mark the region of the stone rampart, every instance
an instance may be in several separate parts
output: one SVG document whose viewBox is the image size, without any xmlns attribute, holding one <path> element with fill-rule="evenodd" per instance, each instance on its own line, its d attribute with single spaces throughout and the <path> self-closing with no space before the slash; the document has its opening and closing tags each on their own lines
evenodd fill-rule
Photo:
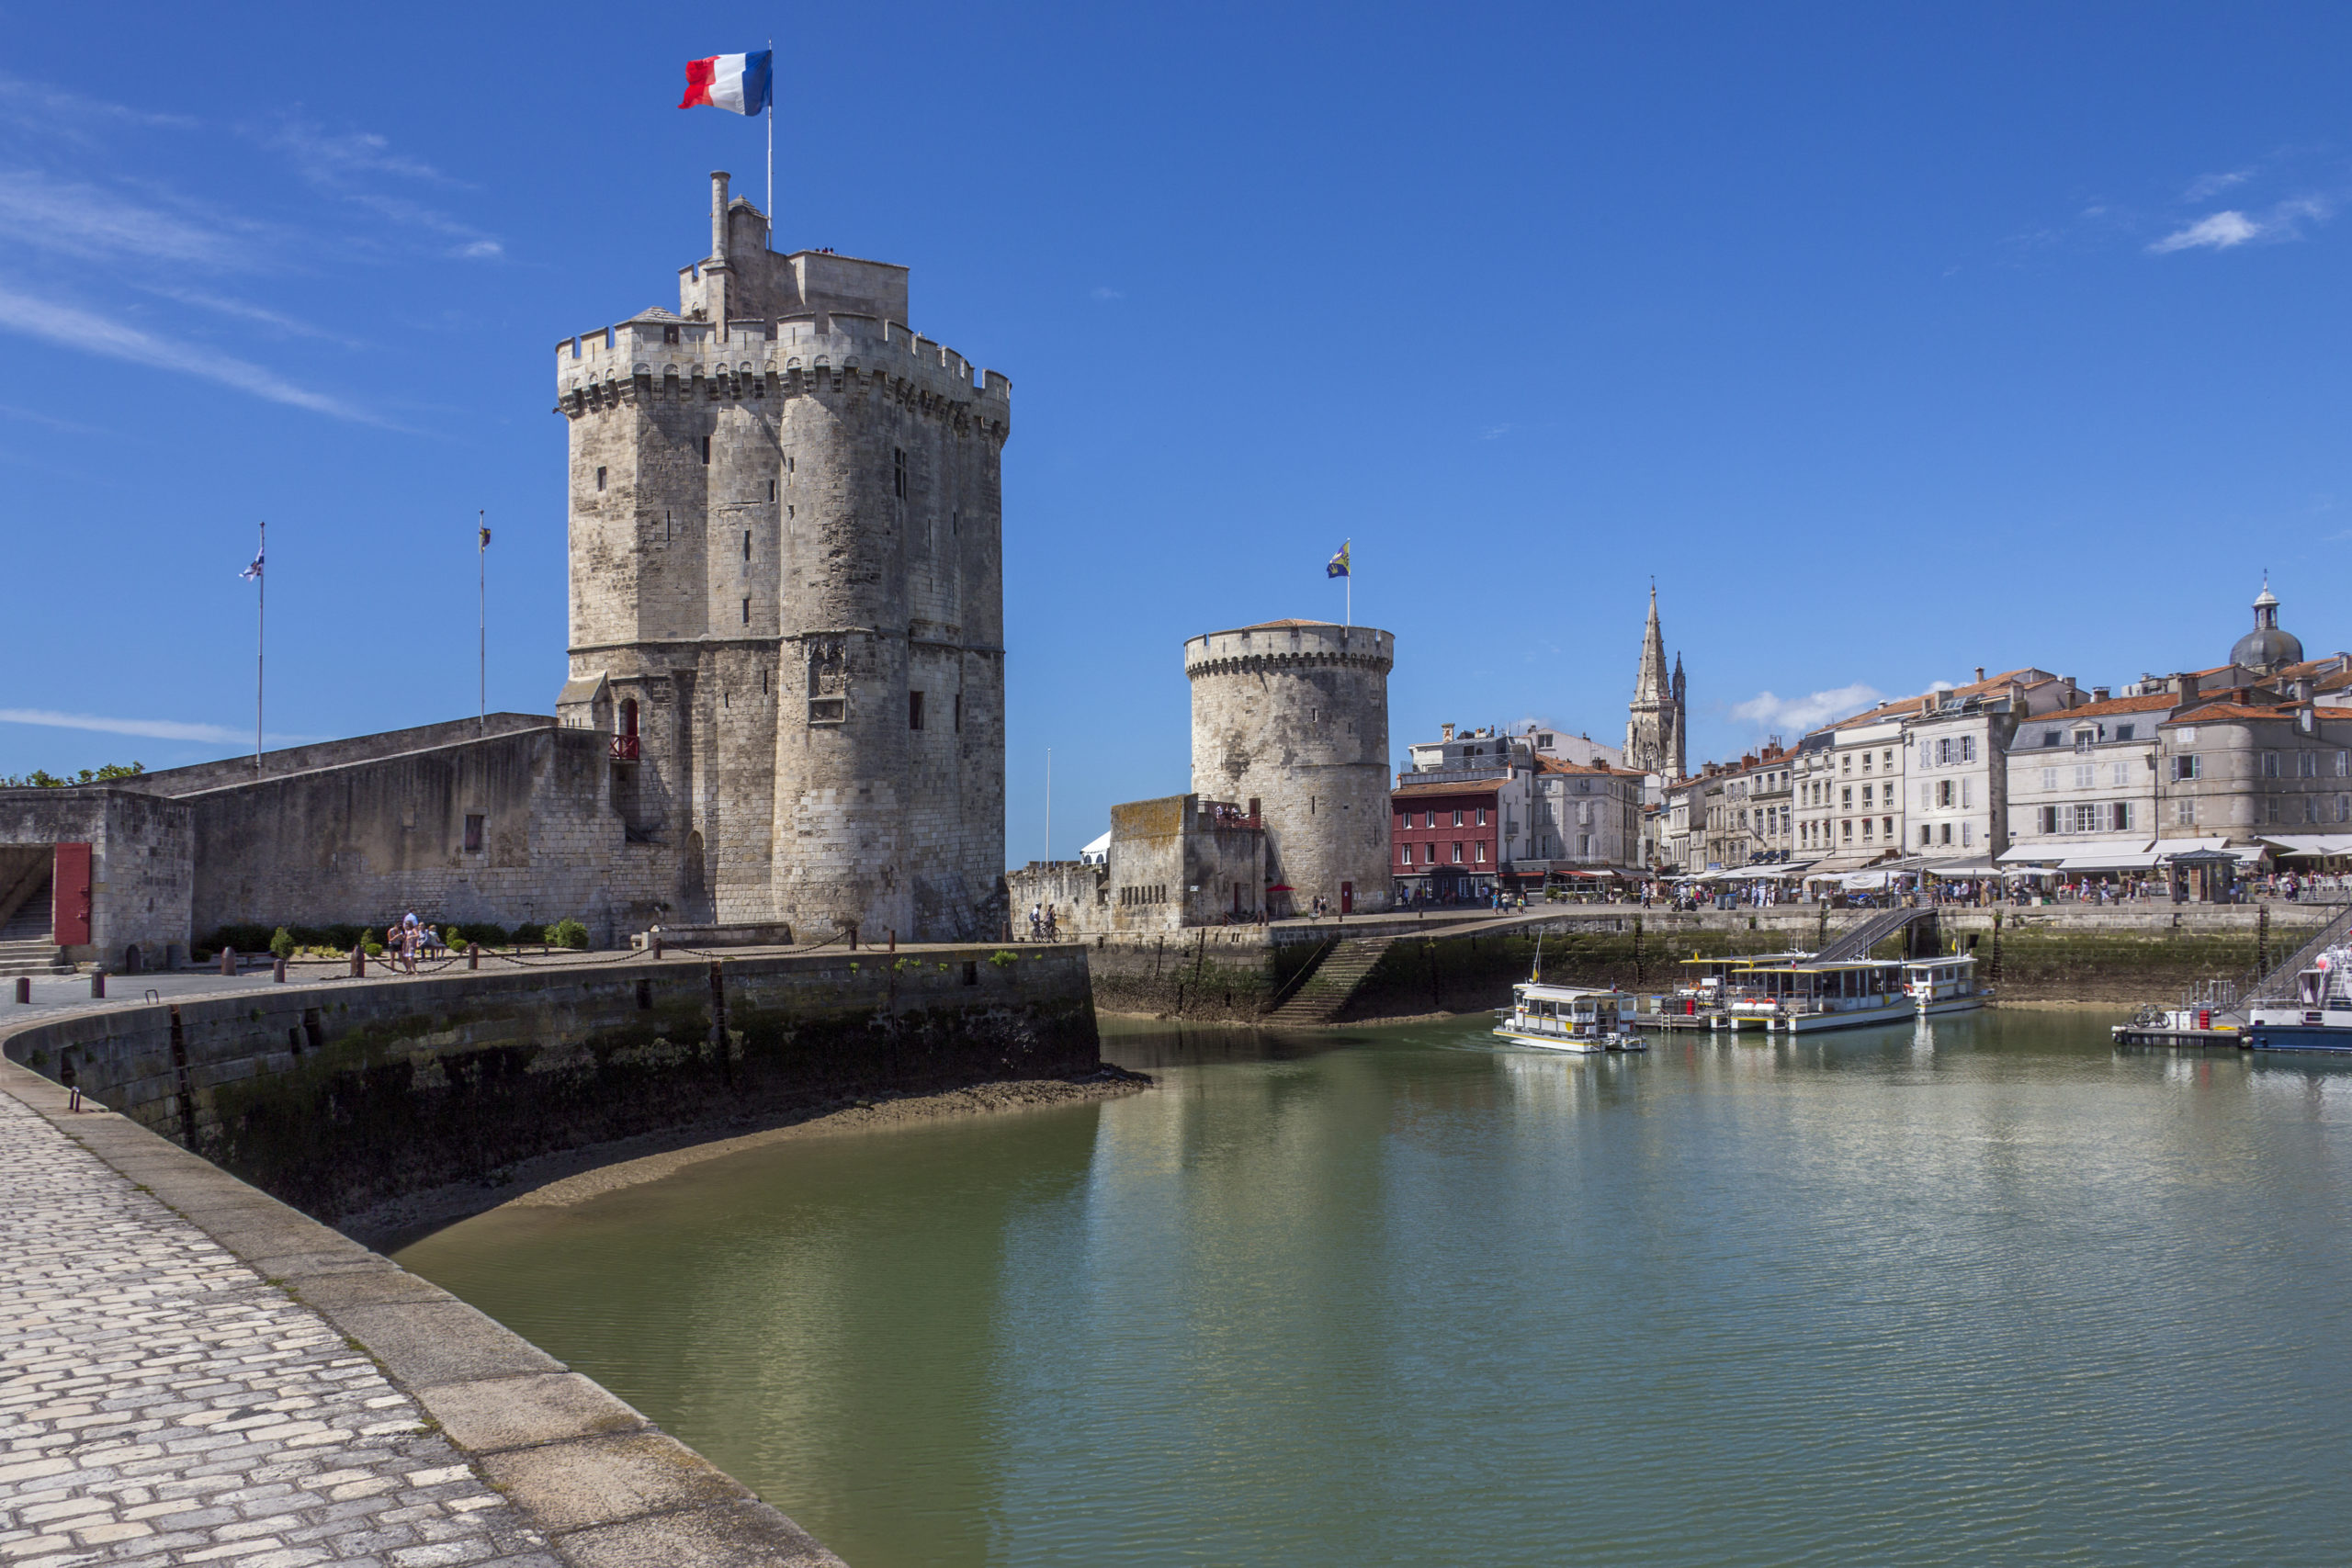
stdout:
<svg viewBox="0 0 2352 1568">
<path fill-rule="evenodd" d="M 23 1026 L 0 1039 L 6 1055 L 53 1078 L 69 1059 L 83 1090 L 286 1201 L 329 1221 L 417 1190 L 485 1179 L 519 1160 L 650 1132 L 742 1122 L 885 1092 L 922 1092 L 976 1081 L 1074 1075 L 1100 1065 L 1085 953 L 1078 948 L 981 947 L 574 964 L 537 970 L 333 983 L 98 1012 Z"/>
</svg>

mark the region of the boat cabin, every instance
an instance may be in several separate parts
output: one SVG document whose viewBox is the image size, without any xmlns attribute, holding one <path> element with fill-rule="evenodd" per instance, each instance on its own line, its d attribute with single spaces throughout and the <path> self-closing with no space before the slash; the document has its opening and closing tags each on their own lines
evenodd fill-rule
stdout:
<svg viewBox="0 0 2352 1568">
<path fill-rule="evenodd" d="M 1916 1003 L 1931 1004 L 1973 996 L 1976 991 L 1973 955 L 1959 954 L 1905 962 L 1904 991 Z"/>
<path fill-rule="evenodd" d="M 1623 993 L 1524 981 L 1513 987 L 1513 1006 L 1505 1023 L 1510 1033 L 1565 1041 L 1599 1040 L 1617 1032 L 1624 997 Z"/>
</svg>

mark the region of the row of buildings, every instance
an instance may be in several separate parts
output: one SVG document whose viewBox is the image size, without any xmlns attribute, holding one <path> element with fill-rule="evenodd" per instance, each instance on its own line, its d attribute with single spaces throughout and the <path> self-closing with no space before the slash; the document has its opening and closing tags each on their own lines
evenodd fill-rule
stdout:
<svg viewBox="0 0 2352 1568">
<path fill-rule="evenodd" d="M 1400 898 L 1453 900 L 1568 880 L 1754 870 L 1760 875 L 1819 876 L 1896 866 L 1962 876 L 2024 870 L 2129 874 L 2194 854 L 2318 862 L 2352 852 L 2352 654 L 2307 658 L 2299 637 L 2278 626 L 2279 603 L 2266 584 L 2254 604 L 2254 624 L 2220 666 L 2086 688 L 2070 676 L 2026 666 L 1885 703 L 1734 760 L 1683 768 L 1685 682 L 1679 660 L 1668 674 L 1654 592 L 1623 749 L 1534 729 L 1510 736 L 1482 729 L 1415 747 L 1392 795 L 1394 858 Z"/>
</svg>

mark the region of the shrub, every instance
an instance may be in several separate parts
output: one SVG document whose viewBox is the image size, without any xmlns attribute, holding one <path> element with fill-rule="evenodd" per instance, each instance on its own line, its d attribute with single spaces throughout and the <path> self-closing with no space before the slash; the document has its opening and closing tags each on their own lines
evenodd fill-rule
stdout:
<svg viewBox="0 0 2352 1568">
<path fill-rule="evenodd" d="M 1018 962 L 1018 955 L 1008 950 L 1000 950 L 991 954 L 988 962 L 1000 969 L 1006 968 Z"/>
<path fill-rule="evenodd" d="M 292 958 L 299 944 L 287 927 L 277 927 L 268 943 L 269 952 L 277 958 L 281 960 Z"/>
<path fill-rule="evenodd" d="M 575 950 L 585 950 L 589 944 L 589 933 L 583 923 L 576 919 L 567 918 L 548 928 L 544 938 L 549 944 Z"/>
<path fill-rule="evenodd" d="M 541 942 L 545 940 L 544 927 L 528 921 L 515 925 L 508 934 L 509 942 L 518 946 Z"/>
<path fill-rule="evenodd" d="M 363 945 L 366 955 L 372 958 L 380 958 L 386 951 L 384 946 L 379 941 L 368 940 Z"/>
</svg>

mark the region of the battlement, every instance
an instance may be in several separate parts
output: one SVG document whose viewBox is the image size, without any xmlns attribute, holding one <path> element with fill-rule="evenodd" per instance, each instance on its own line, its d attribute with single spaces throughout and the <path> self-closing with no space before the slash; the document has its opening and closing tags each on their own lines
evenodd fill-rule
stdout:
<svg viewBox="0 0 2352 1568">
<path fill-rule="evenodd" d="M 1001 373 L 975 367 L 961 355 L 889 319 L 840 312 L 814 312 L 797 317 L 734 320 L 725 324 L 684 319 L 656 310 L 620 323 L 562 340 L 556 345 L 558 397 L 644 380 L 652 383 L 741 377 L 789 378 L 820 373 L 880 375 L 908 380 L 928 394 L 958 402 L 978 400 L 1010 404 L 1010 379 Z"/>
<path fill-rule="evenodd" d="M 1374 628 L 1294 619 L 1216 632 L 1188 639 L 1185 645 L 1185 669 L 1190 679 L 1248 669 L 1347 665 L 1385 672 L 1393 667 L 1393 634 Z"/>
</svg>

